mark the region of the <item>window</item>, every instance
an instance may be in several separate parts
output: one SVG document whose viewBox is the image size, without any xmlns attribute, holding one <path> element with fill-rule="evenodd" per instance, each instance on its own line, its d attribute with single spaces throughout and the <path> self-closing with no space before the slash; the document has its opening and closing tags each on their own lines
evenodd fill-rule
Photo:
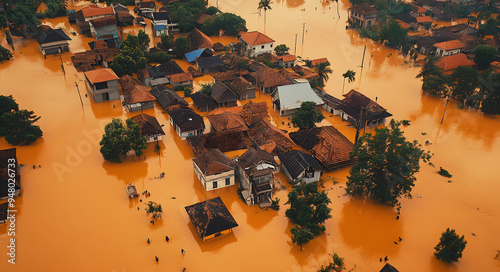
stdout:
<svg viewBox="0 0 500 272">
<path fill-rule="evenodd" d="M 95 83 L 95 86 L 96 90 L 108 88 L 108 86 L 107 82 L 103 82 L 101 83 Z"/>
<path fill-rule="evenodd" d="M 217 185 L 217 181 L 213 182 L 213 187 L 212 185 L 213 189 L 217 189 L 218 188 Z"/>
<path fill-rule="evenodd" d="M 256 49 L 254 46 L 253 50 L 255 51 Z"/>
<path fill-rule="evenodd" d="M 261 49 L 264 49 L 264 45 L 263 46 L 262 44 Z"/>
<path fill-rule="evenodd" d="M 230 185 L 230 178 L 226 178 L 225 181 L 225 185 L 228 186 Z"/>
<path fill-rule="evenodd" d="M 273 45 L 273 44 L 271 44 L 270 46 L 272 49 Z"/>
</svg>

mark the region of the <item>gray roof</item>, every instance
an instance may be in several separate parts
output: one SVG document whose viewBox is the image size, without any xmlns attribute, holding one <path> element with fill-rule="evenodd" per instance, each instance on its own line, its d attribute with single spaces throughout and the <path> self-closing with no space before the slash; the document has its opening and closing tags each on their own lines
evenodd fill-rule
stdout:
<svg viewBox="0 0 500 272">
<path fill-rule="evenodd" d="M 297 150 L 293 150 L 283 154 L 279 154 L 278 156 L 282 164 L 286 169 L 292 178 L 295 179 L 309 167 L 310 167 L 318 171 L 322 171 L 323 169 L 319 162 L 311 155 Z"/>
<path fill-rule="evenodd" d="M 217 55 L 215 56 L 197 59 L 196 61 L 198 65 L 201 69 L 205 69 L 224 66 L 224 63 L 221 58 Z"/>
<path fill-rule="evenodd" d="M 323 100 L 313 91 L 309 83 L 307 81 L 306 83 L 302 83 L 286 85 L 278 86 L 276 91 L 279 97 L 281 108 L 283 110 L 300 108 L 302 102 L 310 101 L 314 102 L 318 105 L 323 104 Z"/>
</svg>

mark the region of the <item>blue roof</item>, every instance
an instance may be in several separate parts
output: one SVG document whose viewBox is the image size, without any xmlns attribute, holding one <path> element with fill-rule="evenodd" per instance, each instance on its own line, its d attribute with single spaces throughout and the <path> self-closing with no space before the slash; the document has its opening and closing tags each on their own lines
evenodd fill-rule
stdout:
<svg viewBox="0 0 500 272">
<path fill-rule="evenodd" d="M 156 30 L 159 31 L 160 31 L 166 28 L 166 26 L 164 25 L 159 24 L 157 25 L 156 26 Z"/>
<path fill-rule="evenodd" d="M 185 54 L 185 56 L 188 62 L 192 62 L 196 60 L 196 58 L 200 57 L 203 52 L 206 49 L 198 49 L 193 51 L 192 51 Z"/>
</svg>

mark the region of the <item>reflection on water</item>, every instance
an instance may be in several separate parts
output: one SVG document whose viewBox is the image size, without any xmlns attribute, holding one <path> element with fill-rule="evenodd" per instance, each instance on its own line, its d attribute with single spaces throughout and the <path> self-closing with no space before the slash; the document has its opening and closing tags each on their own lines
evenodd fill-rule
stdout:
<svg viewBox="0 0 500 272">
<path fill-rule="evenodd" d="M 248 207 L 239 199 L 236 186 L 207 192 L 194 174 L 191 159 L 194 155 L 186 141 L 181 140 L 169 124 L 168 115 L 158 105 L 144 112 L 156 117 L 166 133 L 161 143 L 161 155 L 155 153 L 151 143 L 140 160 L 129 157 L 121 164 L 104 163 L 98 144 L 105 124 L 113 118 L 130 118 L 138 113 L 127 113 L 118 100 L 95 104 L 87 94 L 83 73 L 75 72 L 70 59 L 72 53 L 86 51 L 91 38 L 70 35 L 70 52 L 43 58 L 35 41 L 15 37 L 14 60 L 0 63 L 0 94 L 13 94 L 21 108 L 30 109 L 42 117 L 38 122 L 45 135 L 33 145 L 18 147 L 18 160 L 27 165 L 20 170 L 23 180 L 23 195 L 16 200 L 18 264 L 7 267 L 5 248 L 0 248 L 0 271 L 147 271 L 154 270 L 181 271 L 184 266 L 189 271 L 253 271 L 265 267 L 265 271 L 317 271 L 334 250 L 344 257 L 349 268 L 356 266 L 358 271 L 378 271 L 383 266 L 378 259 L 388 254 L 391 263 L 401 271 L 496 271 L 500 269 L 500 262 L 494 259 L 500 240 L 497 234 L 500 224 L 500 200 L 497 195 L 500 190 L 498 161 L 500 152 L 499 120 L 459 108 L 453 103 L 449 103 L 444 123 L 440 125 L 445 100 L 421 93 L 421 82 L 414 76 L 420 71 L 395 52 L 372 42 L 345 28 L 348 0 L 339 2 L 341 19 L 337 18 L 336 2 L 319 9 L 325 1 L 281 1 L 275 2 L 267 15 L 266 34 L 293 49 L 297 33 L 297 54 L 304 58 L 329 58 L 333 70 L 325 90 L 334 96 L 341 97 L 344 72 L 350 69 L 356 71 L 356 81 L 345 84 L 345 91 L 355 88 L 377 101 L 398 119 L 410 119 L 412 124 L 404 129 L 406 138 L 432 142 L 423 148 L 435 154 L 432 165 L 422 165 L 413 193 L 414 199 L 402 199 L 402 217 L 397 221 L 394 210 L 367 201 L 351 200 L 344 191 L 348 168 L 324 173 L 324 186 L 331 199 L 332 219 L 326 221 L 327 231 L 304 246 L 304 252 L 290 241 L 290 222 L 285 216 L 287 193 L 291 189 L 282 173 L 276 175 L 284 187 L 275 193 L 282 205 L 279 211 L 265 211 L 256 206 Z M 219 195 L 239 225 L 230 236 L 205 243 L 201 242 L 186 213 L 184 207 Z M 447 226 L 466 236 L 468 243 L 460 263 L 447 265 L 435 260 L 432 249 Z M 221 9 L 241 15 L 247 22 L 248 30 L 263 30 L 263 17 L 256 14 L 259 1 L 219 0 Z M 296 131 L 272 107 L 270 96 L 258 94 L 255 101 L 265 101 L 269 105 L 271 118 L 281 130 Z M 354 139 L 355 131 L 339 118 L 323 111 L 326 117 L 321 125 L 333 125 L 350 139 Z M 145 210 L 147 200 L 160 203 L 164 210 L 163 219 L 151 224 Z M 148 189 L 152 197 L 130 200 L 125 196 L 125 184 L 133 181 L 140 192 Z M 69 33 L 76 29 L 64 18 L 42 20 L 54 26 L 62 26 Z M 440 165 L 454 174 L 451 182 L 435 173 Z M 7 243 L 6 225 L 0 225 L 0 246 Z M 211 81 L 209 75 L 195 79 L 195 91 L 203 83 Z M 140 28 L 128 26 L 122 32 L 137 34 Z M 226 45 L 236 38 L 212 37 Z M 83 102 L 82 107 L 74 82 L 79 86 Z M 4 139 L 0 139 L 0 149 L 9 147 Z M 304 46 L 302 42 L 302 23 L 305 23 Z M 365 44 L 364 68 L 360 68 Z M 190 65 L 182 60 L 179 64 L 185 69 Z M 397 245 L 393 243 L 399 236 L 404 240 Z M 165 172 L 165 179 L 156 179 L 161 172 Z M 165 234 L 171 238 L 170 244 L 165 242 Z M 155 255 L 161 260 L 158 264 L 153 260 Z M 180 254 L 181 248 L 187 250 L 184 256 Z M 8 47 L 4 38 L 0 44 Z M 42 165 L 33 170 L 30 165 Z M 147 34 L 151 34 L 148 20 Z M 61 71 L 61 58 L 65 72 Z"/>
</svg>

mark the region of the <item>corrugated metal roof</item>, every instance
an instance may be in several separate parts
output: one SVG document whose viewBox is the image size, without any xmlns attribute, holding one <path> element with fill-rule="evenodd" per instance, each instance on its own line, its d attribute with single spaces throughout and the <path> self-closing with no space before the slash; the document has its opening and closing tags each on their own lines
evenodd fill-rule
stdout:
<svg viewBox="0 0 500 272">
<path fill-rule="evenodd" d="M 306 83 L 292 84 L 288 85 L 278 86 L 277 90 L 280 102 L 281 108 L 283 110 L 300 108 L 302 102 L 311 101 L 317 104 L 323 104 L 323 100 L 313 91 L 309 83 L 307 81 Z"/>
</svg>

